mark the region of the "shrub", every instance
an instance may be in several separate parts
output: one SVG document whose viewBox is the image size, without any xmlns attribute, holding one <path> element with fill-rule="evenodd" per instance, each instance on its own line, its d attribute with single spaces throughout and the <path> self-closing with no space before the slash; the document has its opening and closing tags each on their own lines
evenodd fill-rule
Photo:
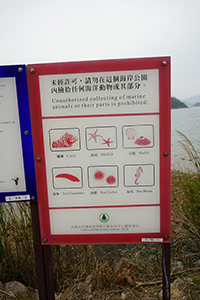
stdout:
<svg viewBox="0 0 200 300">
<path fill-rule="evenodd" d="M 173 174 L 176 174 L 175 178 L 178 188 L 175 194 L 175 198 L 178 194 L 182 197 L 179 197 L 179 204 L 181 209 L 183 210 L 184 214 L 191 226 L 191 227 L 197 236 L 200 237 L 200 167 L 199 154 L 200 152 L 196 150 L 190 140 L 182 133 L 179 130 L 178 132 L 182 139 L 183 140 L 179 142 L 188 154 L 190 158 L 194 165 L 195 169 L 193 172 L 188 170 L 184 172 L 180 171 L 177 171 Z"/>
</svg>

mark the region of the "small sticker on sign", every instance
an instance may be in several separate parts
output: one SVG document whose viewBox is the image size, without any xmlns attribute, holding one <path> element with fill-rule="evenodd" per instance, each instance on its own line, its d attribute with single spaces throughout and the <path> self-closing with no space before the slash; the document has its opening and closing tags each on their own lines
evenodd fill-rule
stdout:
<svg viewBox="0 0 200 300">
<path fill-rule="evenodd" d="M 141 242 L 145 242 L 149 243 L 153 242 L 151 243 L 162 242 L 163 242 L 163 238 L 143 238 L 142 237 Z"/>
<path fill-rule="evenodd" d="M 9 202 L 10 201 L 14 202 L 17 201 L 15 202 L 20 201 L 25 201 L 30 200 L 30 195 L 20 195 L 22 196 L 18 195 L 20 196 L 11 196 L 5 197 L 5 200 Z"/>
</svg>

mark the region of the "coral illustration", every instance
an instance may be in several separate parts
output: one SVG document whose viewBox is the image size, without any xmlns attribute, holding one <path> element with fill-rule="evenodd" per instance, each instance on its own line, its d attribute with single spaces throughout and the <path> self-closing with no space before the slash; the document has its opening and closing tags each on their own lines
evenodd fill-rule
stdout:
<svg viewBox="0 0 200 300">
<path fill-rule="evenodd" d="M 72 147 L 72 146 L 78 139 L 77 137 L 73 135 L 66 132 L 65 134 L 61 136 L 59 140 L 53 141 L 52 146 L 52 148 L 61 148 L 68 147 L 68 148 Z"/>
</svg>

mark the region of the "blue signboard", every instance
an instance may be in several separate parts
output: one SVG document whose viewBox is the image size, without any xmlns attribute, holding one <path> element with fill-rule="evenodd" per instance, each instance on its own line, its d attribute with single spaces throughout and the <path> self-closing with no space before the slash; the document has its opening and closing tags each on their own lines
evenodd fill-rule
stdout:
<svg viewBox="0 0 200 300">
<path fill-rule="evenodd" d="M 16 65 L 14 66 L 0 66 L 0 202 L 37 201 L 36 184 L 34 162 L 32 137 L 28 91 L 26 65 Z"/>
</svg>

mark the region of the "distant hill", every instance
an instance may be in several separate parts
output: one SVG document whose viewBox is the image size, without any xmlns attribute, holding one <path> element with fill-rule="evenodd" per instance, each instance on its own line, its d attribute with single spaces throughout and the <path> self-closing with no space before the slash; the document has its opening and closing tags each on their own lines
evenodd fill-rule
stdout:
<svg viewBox="0 0 200 300">
<path fill-rule="evenodd" d="M 171 109 L 182 108 L 187 108 L 187 105 L 174 97 L 171 97 Z"/>
<path fill-rule="evenodd" d="M 197 96 L 193 96 L 189 98 L 187 98 L 181 101 L 184 103 L 189 107 L 195 106 L 194 105 L 198 102 L 200 102 L 200 95 L 195 95 Z"/>
<path fill-rule="evenodd" d="M 197 103 L 192 106 L 200 106 L 200 102 L 197 102 Z"/>
</svg>

